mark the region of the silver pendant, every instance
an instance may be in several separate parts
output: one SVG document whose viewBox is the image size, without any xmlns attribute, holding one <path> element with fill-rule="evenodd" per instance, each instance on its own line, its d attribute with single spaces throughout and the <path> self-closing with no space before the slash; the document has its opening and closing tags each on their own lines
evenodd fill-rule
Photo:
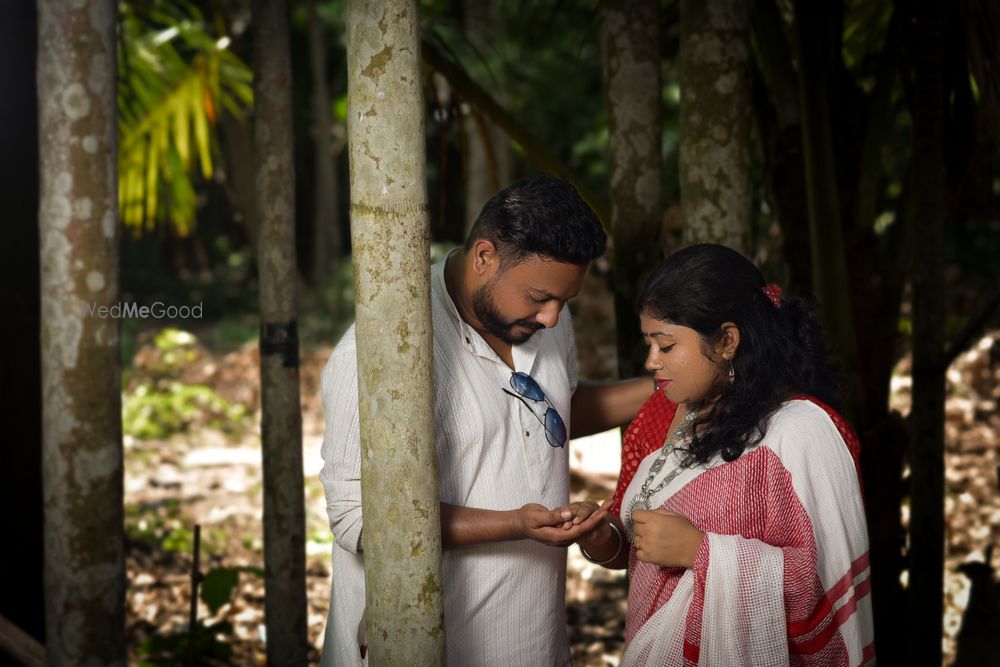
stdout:
<svg viewBox="0 0 1000 667">
<path fill-rule="evenodd" d="M 634 541 L 634 525 L 633 514 L 635 510 L 649 510 L 650 506 L 648 500 L 648 495 L 641 492 L 629 503 L 625 516 L 625 519 L 623 523 L 630 541 Z"/>
</svg>

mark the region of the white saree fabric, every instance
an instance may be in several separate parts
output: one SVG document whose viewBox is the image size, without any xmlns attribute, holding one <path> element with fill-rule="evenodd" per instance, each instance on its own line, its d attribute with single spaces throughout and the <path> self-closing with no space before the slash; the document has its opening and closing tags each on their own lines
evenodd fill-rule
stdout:
<svg viewBox="0 0 1000 667">
<path fill-rule="evenodd" d="M 857 469 L 833 416 L 810 401 L 797 400 L 786 403 L 773 417 L 761 446 L 729 464 L 717 459 L 704 468 L 685 471 L 649 503 L 682 514 L 705 533 L 706 540 L 693 567 L 683 573 L 672 592 L 635 633 L 627 645 L 622 665 L 628 667 L 698 664 L 712 667 L 788 665 L 793 650 L 796 665 L 847 664 L 851 667 L 868 664 L 874 657 L 868 573 L 868 544 Z M 643 571 L 634 573 L 630 586 L 660 586 L 671 579 L 670 571 L 633 560 L 632 564 Z M 623 508 L 635 497 L 655 457 L 655 453 L 642 461 L 623 498 Z M 754 533 L 781 534 L 776 546 L 753 538 Z M 633 607 L 633 599 L 649 599 L 630 593 L 629 615 L 649 613 Z M 789 620 L 789 610 L 794 608 L 795 620 Z M 795 578 L 786 582 L 786 572 Z"/>
<path fill-rule="evenodd" d="M 724 666 L 734 664 L 745 664 L 760 667 L 787 665 L 789 661 L 783 593 L 783 550 L 756 540 L 747 540 L 736 536 L 711 534 L 707 536 L 711 556 L 705 587 L 705 601 L 702 619 L 702 638 L 699 664 Z"/>
<path fill-rule="evenodd" d="M 681 664 L 683 656 L 685 620 L 694 591 L 694 575 L 689 569 L 682 577 L 670 599 L 647 622 L 628 645 L 621 663 L 625 667 L 658 667 Z"/>
</svg>

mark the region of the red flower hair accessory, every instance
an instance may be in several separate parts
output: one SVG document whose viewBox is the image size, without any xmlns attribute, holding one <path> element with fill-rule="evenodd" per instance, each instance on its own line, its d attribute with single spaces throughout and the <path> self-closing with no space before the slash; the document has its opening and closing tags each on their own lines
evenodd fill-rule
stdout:
<svg viewBox="0 0 1000 667">
<path fill-rule="evenodd" d="M 773 306 L 777 309 L 781 309 L 781 298 L 783 294 L 782 290 L 776 283 L 772 283 L 761 288 L 766 297 L 770 300 Z"/>
</svg>

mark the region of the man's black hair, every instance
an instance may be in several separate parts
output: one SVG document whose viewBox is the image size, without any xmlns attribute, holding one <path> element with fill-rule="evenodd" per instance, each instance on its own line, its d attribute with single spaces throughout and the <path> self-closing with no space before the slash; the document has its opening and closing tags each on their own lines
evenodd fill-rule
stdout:
<svg viewBox="0 0 1000 667">
<path fill-rule="evenodd" d="M 508 268 L 534 255 L 576 265 L 586 264 L 602 255 L 606 246 L 606 235 L 593 211 L 581 197 L 573 186 L 564 180 L 545 175 L 517 182 L 497 193 L 484 206 L 469 234 L 466 245 L 468 251 L 479 238 L 489 240 L 495 244 L 503 268 Z"/>
</svg>

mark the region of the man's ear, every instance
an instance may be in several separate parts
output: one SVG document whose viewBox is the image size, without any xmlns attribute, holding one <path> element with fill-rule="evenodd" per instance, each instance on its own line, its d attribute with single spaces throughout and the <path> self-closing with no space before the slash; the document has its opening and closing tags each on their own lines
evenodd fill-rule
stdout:
<svg viewBox="0 0 1000 667">
<path fill-rule="evenodd" d="M 726 360 L 732 360 L 737 353 L 740 343 L 740 331 L 738 327 L 735 323 L 726 321 L 721 325 L 722 335 L 719 342 L 718 353 Z"/>
<path fill-rule="evenodd" d="M 476 275 L 482 278 L 490 278 L 496 271 L 499 268 L 500 262 L 496 246 L 492 241 L 485 239 L 479 239 L 474 242 L 471 250 L 472 262 L 472 267 Z"/>
</svg>

